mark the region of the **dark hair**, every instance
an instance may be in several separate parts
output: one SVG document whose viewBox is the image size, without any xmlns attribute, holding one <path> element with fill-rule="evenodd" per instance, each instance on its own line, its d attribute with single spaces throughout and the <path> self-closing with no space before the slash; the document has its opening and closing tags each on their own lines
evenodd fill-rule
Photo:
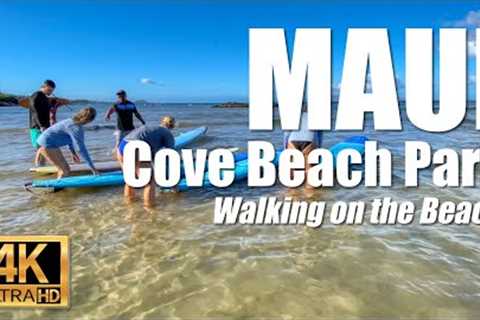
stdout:
<svg viewBox="0 0 480 320">
<path fill-rule="evenodd" d="M 115 94 L 118 96 L 126 96 L 127 95 L 125 90 L 120 90 Z"/>
<path fill-rule="evenodd" d="M 85 124 L 90 122 L 94 120 L 96 115 L 96 110 L 92 107 L 87 107 L 82 109 L 78 112 L 78 113 L 74 115 L 73 120 L 75 123 L 80 124 Z"/>
<path fill-rule="evenodd" d="M 56 85 L 54 81 L 52 80 L 47 79 L 47 80 L 44 81 L 43 85 L 46 86 L 50 87 L 54 89 L 56 88 Z"/>
</svg>

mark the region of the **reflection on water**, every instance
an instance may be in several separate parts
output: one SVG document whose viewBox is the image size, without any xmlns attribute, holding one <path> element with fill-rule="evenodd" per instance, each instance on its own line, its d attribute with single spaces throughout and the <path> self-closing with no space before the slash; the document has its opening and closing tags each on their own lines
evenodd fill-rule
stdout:
<svg viewBox="0 0 480 320">
<path fill-rule="evenodd" d="M 462 127 L 446 134 L 436 135 L 415 130 L 405 121 L 403 132 L 373 133 L 370 122 L 366 129 L 368 136 L 393 151 L 396 186 L 390 189 L 361 187 L 351 190 L 336 188 L 314 191 L 307 195 L 299 191 L 289 191 L 282 188 L 250 189 L 242 182 L 226 190 L 198 190 L 181 194 L 162 194 L 157 208 L 150 212 L 143 210 L 141 201 L 127 206 L 122 200 L 122 188 L 111 188 L 68 191 L 37 197 L 23 191 L 21 186 L 31 178 L 28 169 L 31 165 L 32 153 L 26 129 L 26 113 L 19 108 L 0 108 L 0 141 L 16 141 L 5 145 L 0 157 L 0 203 L 0 234 L 66 234 L 71 237 L 72 253 L 72 307 L 70 311 L 42 311 L 38 310 L 2 311 L 0 318 L 30 319 L 36 316 L 52 319 L 61 318 L 138 318 L 187 317 L 191 318 L 220 317 L 242 318 L 251 317 L 321 318 L 370 318 L 393 317 L 438 318 L 473 318 L 480 313 L 479 301 L 480 295 L 480 229 L 475 226 L 350 226 L 324 225 L 318 229 L 296 226 L 212 226 L 214 196 L 241 195 L 250 200 L 267 195 L 329 201 L 371 200 L 377 197 L 389 196 L 396 200 L 407 199 L 419 204 L 426 195 L 435 195 L 444 200 L 480 200 L 476 189 L 438 189 L 431 185 L 429 172 L 422 173 L 422 187 L 415 189 L 402 188 L 403 167 L 403 140 L 426 140 L 435 147 L 475 148 L 477 139 L 473 121 L 473 109 Z M 197 144 L 208 148 L 230 146 L 245 147 L 248 139 L 265 139 L 281 144 L 281 132 L 248 132 L 247 110 L 211 109 L 207 106 L 162 105 L 145 107 L 142 111 L 152 125 L 163 115 L 172 114 L 180 121 L 180 131 L 203 125 L 209 125 L 208 137 Z M 89 147 L 95 159 L 108 161 L 113 141 L 111 124 L 98 121 L 86 134 Z M 330 146 L 350 133 L 325 133 L 325 145 Z M 61 110 L 60 117 L 68 117 L 70 110 Z"/>
</svg>

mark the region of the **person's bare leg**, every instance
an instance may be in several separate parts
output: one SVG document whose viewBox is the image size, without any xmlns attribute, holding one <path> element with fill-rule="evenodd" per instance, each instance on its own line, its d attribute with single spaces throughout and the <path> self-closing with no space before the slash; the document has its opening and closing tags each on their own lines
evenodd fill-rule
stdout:
<svg viewBox="0 0 480 320">
<path fill-rule="evenodd" d="M 128 204 L 134 200 L 135 196 L 135 189 L 126 184 L 125 183 L 124 192 L 124 197 Z"/>
<path fill-rule="evenodd" d="M 311 151 L 313 151 L 316 147 L 314 143 L 312 143 L 306 147 L 302 152 L 304 156 L 305 162 L 305 188 L 309 189 L 313 189 L 314 187 L 308 184 L 308 178 L 307 180 L 309 170 L 312 166 L 308 161 L 308 157 Z"/>
<path fill-rule="evenodd" d="M 287 149 L 296 149 L 296 147 L 290 142 L 288 142 L 287 147 Z M 294 173 L 294 172 L 293 168 L 291 171 L 290 169 L 290 178 L 292 178 Z"/>
<path fill-rule="evenodd" d="M 135 189 L 127 184 L 125 184 L 124 191 L 124 196 L 127 203 L 131 203 L 134 200 L 135 196 Z M 119 162 L 123 171 L 123 157 L 117 149 L 117 159 Z M 136 169 L 138 172 L 138 163 Z"/>
<path fill-rule="evenodd" d="M 42 155 L 57 168 L 57 178 L 60 178 L 65 177 L 70 175 L 70 167 L 64 157 L 60 149 L 58 148 L 46 148 L 42 147 L 39 149 Z"/>
<path fill-rule="evenodd" d="M 122 169 L 123 169 L 123 157 L 118 150 L 118 148 L 116 154 L 116 159 L 119 163 Z"/>
<path fill-rule="evenodd" d="M 118 149 L 120 142 L 122 139 L 123 138 L 122 133 L 117 131 L 114 135 L 115 137 L 115 143 L 114 147 L 112 151 L 112 156 L 114 159 L 116 155 L 118 160 Z"/>
<path fill-rule="evenodd" d="M 43 157 L 41 152 L 41 148 L 40 148 L 36 150 L 35 158 L 34 162 L 36 167 L 40 166 L 42 162 L 44 163 L 45 158 Z"/>
<path fill-rule="evenodd" d="M 144 206 L 147 208 L 151 208 L 155 206 L 155 183 L 153 178 L 148 185 L 144 187 Z"/>
</svg>

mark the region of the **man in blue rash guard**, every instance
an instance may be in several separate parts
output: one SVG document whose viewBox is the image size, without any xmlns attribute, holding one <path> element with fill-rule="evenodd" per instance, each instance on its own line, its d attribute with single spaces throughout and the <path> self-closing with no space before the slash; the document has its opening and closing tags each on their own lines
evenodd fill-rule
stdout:
<svg viewBox="0 0 480 320">
<path fill-rule="evenodd" d="M 134 103 L 133 103 L 127 99 L 127 93 L 123 90 L 117 91 L 117 102 L 112 106 L 108 110 L 105 116 L 105 120 L 110 120 L 111 115 L 116 112 L 117 116 L 117 121 L 115 134 L 115 146 L 113 150 L 114 155 L 118 147 L 120 141 L 129 133 L 136 128 L 135 127 L 133 121 L 133 115 L 135 115 L 140 122 L 145 126 L 145 122 L 144 120 L 138 111 Z"/>
</svg>

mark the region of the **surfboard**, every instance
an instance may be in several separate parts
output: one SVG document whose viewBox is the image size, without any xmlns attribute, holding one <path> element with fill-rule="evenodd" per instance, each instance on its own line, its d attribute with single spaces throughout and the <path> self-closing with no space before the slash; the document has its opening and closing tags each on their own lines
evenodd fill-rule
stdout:
<svg viewBox="0 0 480 320">
<path fill-rule="evenodd" d="M 125 184 L 122 170 L 108 173 L 95 176 L 91 175 L 87 175 L 71 177 L 68 177 L 60 179 L 35 180 L 30 184 L 25 185 L 28 188 L 47 188 L 57 190 L 68 188 L 102 187 L 106 187 L 121 186 Z M 247 157 L 247 152 L 239 152 L 234 155 L 236 161 L 244 162 Z"/>
<path fill-rule="evenodd" d="M 122 171 L 115 171 L 110 173 L 95 176 L 93 175 L 89 175 L 70 177 L 59 179 L 33 180 L 31 184 L 26 184 L 25 187 L 42 188 L 50 188 L 57 189 L 70 188 L 93 187 L 115 186 L 124 184 L 124 181 Z M 204 126 L 178 135 L 175 139 L 175 148 L 179 149 L 183 148 L 187 145 L 195 142 L 207 132 L 208 128 Z"/>
<path fill-rule="evenodd" d="M 118 161 L 112 161 L 100 162 L 95 162 L 95 166 L 98 171 L 103 172 L 117 171 L 121 169 L 121 167 Z M 42 166 L 40 167 L 34 167 L 29 169 L 30 172 L 37 174 L 41 174 L 45 175 L 50 174 L 56 174 L 58 170 L 55 166 Z M 90 171 L 89 165 L 81 163 L 83 164 L 70 164 L 70 171 L 73 173 L 91 172 Z"/>
<path fill-rule="evenodd" d="M 119 171 L 109 173 L 96 176 L 88 175 L 84 176 L 70 177 L 60 179 L 34 180 L 29 187 L 38 188 L 47 188 L 58 189 L 71 188 L 94 187 L 119 186 L 124 185 L 123 173 Z M 245 180 L 248 176 L 248 155 L 246 152 L 243 152 L 235 154 L 235 182 Z M 335 159 L 338 156 L 339 152 L 345 149 L 353 149 L 359 151 L 363 156 L 365 148 L 364 143 L 348 142 L 344 141 L 334 145 L 330 149 Z M 203 187 L 188 187 L 185 179 L 182 179 L 176 187 L 176 191 L 186 191 L 192 189 L 213 187 L 208 178 L 208 170 L 204 177 Z M 277 151 L 274 161 L 275 165 L 277 162 L 279 157 L 280 151 Z"/>
<path fill-rule="evenodd" d="M 95 162 L 95 167 L 98 171 L 103 172 L 108 172 L 117 171 L 121 170 L 121 166 L 118 161 L 112 161 L 99 162 Z M 35 174 L 43 175 L 56 174 L 58 171 L 57 167 L 53 166 L 43 166 L 39 167 L 33 167 L 28 170 Z M 71 173 L 75 174 L 85 172 L 90 172 L 90 167 L 86 164 L 70 164 L 70 169 Z M 235 147 L 231 148 L 226 148 L 232 152 L 238 152 L 240 148 Z M 243 160 L 242 156 L 246 158 L 246 154 L 239 153 L 238 156 L 242 160 Z"/>
<path fill-rule="evenodd" d="M 202 127 L 195 129 L 179 135 L 176 139 L 176 143 L 175 147 L 180 150 L 184 144 L 192 143 L 206 133 L 208 127 Z M 95 166 L 98 171 L 103 172 L 108 172 L 121 170 L 120 164 L 116 161 L 108 161 L 106 162 L 95 162 Z M 58 169 L 54 166 L 43 166 L 41 167 L 34 167 L 29 169 L 30 172 L 38 174 L 56 174 Z M 90 168 L 85 164 L 71 164 L 70 169 L 72 173 L 90 172 Z"/>
<path fill-rule="evenodd" d="M 208 129 L 208 127 L 204 126 L 181 134 L 175 138 L 175 149 L 181 149 L 187 145 L 188 144 L 192 144 L 204 135 L 205 135 Z"/>
<path fill-rule="evenodd" d="M 342 150 L 349 149 L 357 150 L 361 154 L 363 155 L 365 151 L 365 142 L 369 139 L 363 136 L 357 136 L 348 138 L 343 142 L 338 143 L 328 149 L 332 152 L 332 154 L 335 160 L 338 155 Z M 247 159 L 240 161 L 236 162 L 235 167 L 235 177 L 234 181 L 236 182 L 244 180 L 248 177 L 248 156 Z M 177 191 L 186 191 L 190 189 L 199 188 L 201 187 L 189 187 L 187 184 L 185 179 L 182 179 L 176 187 Z M 213 187 L 208 177 L 208 171 L 204 177 L 203 184 L 204 185 L 200 188 Z M 281 151 L 280 150 L 276 152 L 276 156 L 273 162 L 274 164 L 278 163 L 279 156 Z M 348 142 L 353 141 L 355 142 Z"/>
<path fill-rule="evenodd" d="M 62 98 L 54 97 L 50 97 L 49 99 L 48 97 L 51 106 L 58 107 L 59 107 L 70 104 L 71 103 L 70 100 Z M 30 97 L 26 97 L 18 99 L 18 105 L 24 108 L 29 108 L 31 104 L 31 102 Z"/>
</svg>

